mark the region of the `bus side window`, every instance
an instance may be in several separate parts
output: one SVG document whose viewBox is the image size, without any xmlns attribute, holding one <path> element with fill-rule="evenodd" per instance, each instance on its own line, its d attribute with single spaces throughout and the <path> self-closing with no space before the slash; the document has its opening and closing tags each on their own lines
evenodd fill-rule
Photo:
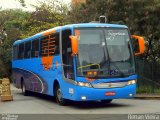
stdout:
<svg viewBox="0 0 160 120">
<path fill-rule="evenodd" d="M 32 41 L 32 46 L 31 57 L 34 57 L 32 58 L 37 57 L 39 56 L 39 39 L 36 39 Z"/>
<path fill-rule="evenodd" d="M 40 49 L 40 55 L 43 56 L 52 56 L 56 54 L 59 54 L 59 33 L 55 33 L 55 34 L 48 35 L 42 38 L 41 42 L 40 43 L 41 48 Z"/>
<path fill-rule="evenodd" d="M 55 43 L 55 54 L 60 54 L 59 49 L 59 33 L 56 33 L 55 36 L 55 40 L 56 38 Z"/>
<path fill-rule="evenodd" d="M 55 34 L 50 35 L 50 47 L 49 45 L 50 52 L 49 50 L 50 54 L 51 55 L 59 54 L 59 33 L 55 33 Z"/>
<path fill-rule="evenodd" d="M 18 46 L 16 45 L 17 46 L 13 46 L 13 60 L 17 60 L 18 58 Z"/>
<path fill-rule="evenodd" d="M 20 43 L 22 44 L 19 44 L 18 57 L 18 59 L 23 59 L 24 57 L 24 43 Z"/>
<path fill-rule="evenodd" d="M 49 36 L 46 36 L 40 39 L 42 39 L 40 42 L 40 56 L 44 57 L 42 56 L 48 56 L 49 55 L 48 52 L 49 54 L 48 44 L 49 40 Z"/>
<path fill-rule="evenodd" d="M 30 58 L 31 56 L 31 41 L 29 41 L 25 43 L 25 47 L 24 58 Z"/>
</svg>

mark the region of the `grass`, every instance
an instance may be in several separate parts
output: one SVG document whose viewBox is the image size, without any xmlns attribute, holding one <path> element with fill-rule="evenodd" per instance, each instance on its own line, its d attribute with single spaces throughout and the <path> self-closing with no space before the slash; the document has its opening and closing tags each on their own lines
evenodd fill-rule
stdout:
<svg viewBox="0 0 160 120">
<path fill-rule="evenodd" d="M 137 88 L 137 93 L 143 93 L 150 94 L 155 93 L 153 94 L 157 93 L 155 94 L 160 94 L 160 87 L 158 88 L 155 87 L 154 89 L 152 86 L 141 86 Z"/>
</svg>

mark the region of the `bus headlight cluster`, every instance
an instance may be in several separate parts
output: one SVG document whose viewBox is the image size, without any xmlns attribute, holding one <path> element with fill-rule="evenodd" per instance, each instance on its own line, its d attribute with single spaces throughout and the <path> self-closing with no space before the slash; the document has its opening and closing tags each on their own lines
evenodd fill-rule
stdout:
<svg viewBox="0 0 160 120">
<path fill-rule="evenodd" d="M 136 83 L 136 80 L 132 80 L 128 81 L 127 85 L 131 85 Z"/>
<path fill-rule="evenodd" d="M 80 82 L 77 83 L 78 86 L 87 87 L 92 87 L 90 83 Z"/>
</svg>

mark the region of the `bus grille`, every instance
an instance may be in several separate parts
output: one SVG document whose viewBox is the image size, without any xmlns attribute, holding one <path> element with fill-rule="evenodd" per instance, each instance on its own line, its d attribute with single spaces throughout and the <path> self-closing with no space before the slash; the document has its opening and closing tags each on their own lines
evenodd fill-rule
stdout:
<svg viewBox="0 0 160 120">
<path fill-rule="evenodd" d="M 127 86 L 127 82 L 119 82 L 115 83 L 101 83 L 93 84 L 91 85 L 95 88 L 115 88 Z"/>
</svg>

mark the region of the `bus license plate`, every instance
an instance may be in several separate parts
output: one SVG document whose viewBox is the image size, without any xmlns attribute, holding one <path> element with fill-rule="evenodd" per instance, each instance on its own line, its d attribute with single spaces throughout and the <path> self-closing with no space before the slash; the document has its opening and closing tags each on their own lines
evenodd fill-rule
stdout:
<svg viewBox="0 0 160 120">
<path fill-rule="evenodd" d="M 105 96 L 113 96 L 117 93 L 113 92 L 107 92 L 106 91 Z"/>
</svg>

